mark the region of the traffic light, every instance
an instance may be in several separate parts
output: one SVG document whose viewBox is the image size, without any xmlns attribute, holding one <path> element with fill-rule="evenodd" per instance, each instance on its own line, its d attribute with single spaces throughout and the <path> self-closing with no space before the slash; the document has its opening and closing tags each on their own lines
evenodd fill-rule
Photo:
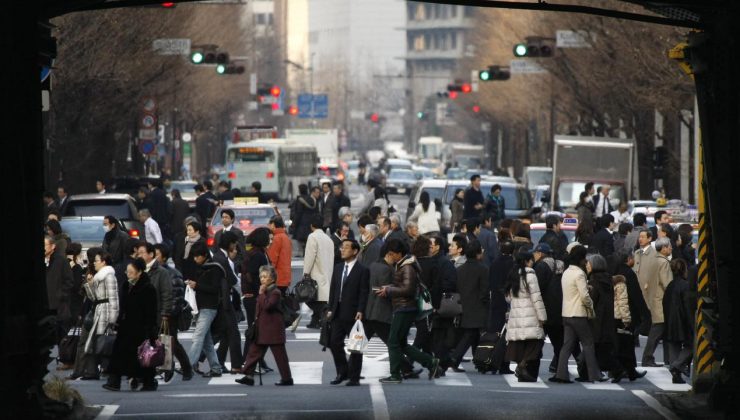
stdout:
<svg viewBox="0 0 740 420">
<path fill-rule="evenodd" d="M 481 81 L 502 80 L 510 80 L 510 71 L 508 66 L 500 66 L 492 65 L 486 69 L 478 71 L 479 78 Z"/>
<path fill-rule="evenodd" d="M 450 91 L 448 95 L 449 98 L 454 100 L 455 99 L 456 99 L 458 95 L 458 91 Z"/>
<path fill-rule="evenodd" d="M 196 65 L 207 64 L 229 64 L 229 54 L 226 52 L 218 52 L 216 46 L 211 45 L 191 49 L 190 59 L 191 63 Z"/>
<path fill-rule="evenodd" d="M 463 83 L 461 86 L 461 91 L 464 93 L 470 93 L 472 90 L 472 88 L 470 84 L 468 83 Z"/>
<path fill-rule="evenodd" d="M 374 123 L 378 123 L 380 118 L 379 117 L 378 113 L 371 113 L 370 116 L 370 120 Z"/>
<path fill-rule="evenodd" d="M 417 119 L 422 120 L 427 120 L 429 116 L 428 113 L 427 113 L 423 111 L 419 111 L 416 113 Z"/>
<path fill-rule="evenodd" d="M 537 37 L 527 37 L 525 42 L 516 44 L 513 48 L 513 53 L 515 57 L 552 57 L 554 49 L 552 42 L 553 38 Z"/>
<path fill-rule="evenodd" d="M 299 111 L 297 106 L 293 105 L 292 105 L 288 107 L 288 114 L 292 116 L 294 116 L 298 115 Z"/>
<path fill-rule="evenodd" d="M 281 93 L 281 88 L 277 86 L 273 86 L 270 90 L 270 94 L 274 97 L 279 97 Z"/>
<path fill-rule="evenodd" d="M 479 113 L 480 111 L 480 106 L 478 105 L 473 105 L 472 110 L 475 113 Z"/>
<path fill-rule="evenodd" d="M 245 70 L 244 66 L 231 64 L 218 64 L 216 67 L 216 72 L 219 74 L 244 74 Z"/>
</svg>

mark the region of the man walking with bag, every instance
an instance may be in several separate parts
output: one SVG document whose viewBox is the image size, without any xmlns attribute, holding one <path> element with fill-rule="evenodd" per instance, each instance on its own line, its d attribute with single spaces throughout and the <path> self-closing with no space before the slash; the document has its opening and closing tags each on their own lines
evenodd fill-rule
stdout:
<svg viewBox="0 0 740 420">
<path fill-rule="evenodd" d="M 335 386 L 348 379 L 347 386 L 358 386 L 362 367 L 362 353 L 352 353 L 347 361 L 344 348 L 344 338 L 348 336 L 356 321 L 362 321 L 367 302 L 369 290 L 369 269 L 357 261 L 357 256 L 360 250 L 359 244 L 353 240 L 346 239 L 341 244 L 341 254 L 343 262 L 335 266 L 332 274 L 327 318 L 331 323 L 330 347 L 337 372 L 336 378 L 329 383 Z"/>
</svg>

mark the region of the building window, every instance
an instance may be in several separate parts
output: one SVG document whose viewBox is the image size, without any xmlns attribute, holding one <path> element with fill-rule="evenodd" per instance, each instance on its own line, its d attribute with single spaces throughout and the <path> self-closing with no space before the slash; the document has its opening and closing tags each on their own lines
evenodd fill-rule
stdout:
<svg viewBox="0 0 740 420">
<path fill-rule="evenodd" d="M 414 39 L 414 50 L 417 51 L 423 51 L 425 48 L 425 39 L 423 35 L 416 35 Z"/>
<path fill-rule="evenodd" d="M 422 21 L 426 19 L 427 13 L 426 15 L 427 7 L 429 5 L 417 4 L 416 5 L 415 20 L 419 20 Z"/>
<path fill-rule="evenodd" d="M 417 9 L 418 5 L 409 3 L 408 5 L 407 3 L 407 10 L 408 20 L 412 20 L 411 21 L 415 20 L 416 16 L 415 15 L 416 7 Z"/>
<path fill-rule="evenodd" d="M 424 7 L 424 13 L 425 19 L 432 19 L 433 17 L 433 9 L 432 11 L 433 5 L 429 4 L 425 4 Z"/>
<path fill-rule="evenodd" d="M 451 5 L 450 8 L 450 14 L 453 18 L 457 16 L 457 12 L 458 6 L 454 5 Z"/>
<path fill-rule="evenodd" d="M 427 34 L 425 34 L 424 37 L 424 48 L 422 49 L 431 49 L 432 43 L 431 35 Z"/>
<path fill-rule="evenodd" d="M 255 24 L 258 25 L 265 25 L 266 23 L 266 18 L 265 14 L 259 13 L 257 14 L 255 14 Z"/>
<path fill-rule="evenodd" d="M 450 49 L 455 50 L 457 49 L 457 33 L 455 32 L 451 32 L 450 35 Z"/>
<path fill-rule="evenodd" d="M 464 16 L 467 17 L 473 17 L 474 15 L 474 7 L 470 6 L 464 6 Z"/>
</svg>

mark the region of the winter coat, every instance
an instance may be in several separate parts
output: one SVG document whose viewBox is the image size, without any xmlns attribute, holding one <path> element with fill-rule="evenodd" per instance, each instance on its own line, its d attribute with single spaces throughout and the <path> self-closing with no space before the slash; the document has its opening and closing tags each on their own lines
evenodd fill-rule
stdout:
<svg viewBox="0 0 740 420">
<path fill-rule="evenodd" d="M 105 233 L 102 245 L 103 250 L 107 252 L 111 255 L 113 264 L 116 264 L 123 260 L 125 255 L 125 243 L 129 238 L 128 234 L 117 227 L 115 227 L 110 231 Z"/>
<path fill-rule="evenodd" d="M 222 293 L 222 284 L 225 280 L 225 272 L 220 264 L 213 262 L 207 262 L 199 267 L 198 274 L 195 281 L 196 302 L 199 309 L 212 309 L 216 310 L 220 308 L 221 299 L 223 298 Z"/>
<path fill-rule="evenodd" d="M 286 235 L 285 228 L 275 228 L 273 235 L 273 242 L 267 250 L 268 257 L 274 266 L 277 273 L 277 280 L 276 285 L 280 287 L 290 287 L 292 280 L 291 260 L 292 254 L 292 246 L 290 238 Z"/>
<path fill-rule="evenodd" d="M 373 289 L 393 284 L 394 274 L 394 269 L 384 261 L 379 261 L 371 264 L 369 268 L 370 274 L 370 290 L 364 315 L 365 319 L 371 321 L 375 321 L 390 324 L 392 319 L 392 306 L 390 301 L 377 296 Z"/>
<path fill-rule="evenodd" d="M 694 332 L 694 312 L 691 311 L 694 304 L 693 293 L 690 292 L 689 284 L 687 280 L 682 278 L 677 278 L 668 285 L 665 291 L 663 302 L 663 307 L 665 318 L 664 340 L 674 342 L 686 343 L 690 344 L 693 340 Z"/>
<path fill-rule="evenodd" d="M 425 234 L 431 232 L 439 232 L 440 228 L 439 221 L 440 217 L 436 210 L 436 206 L 434 202 L 430 202 L 427 211 L 424 211 L 422 203 L 417 204 L 412 214 L 408 219 L 408 221 L 413 221 L 417 222 L 420 234 Z"/>
<path fill-rule="evenodd" d="M 497 197 L 492 194 L 488 194 L 486 197 L 485 206 L 485 211 L 492 215 L 492 222 L 496 225 L 502 220 L 506 218 L 505 213 L 505 202 L 504 198 L 501 194 Z"/>
<path fill-rule="evenodd" d="M 433 308 L 439 309 L 443 292 L 444 293 L 456 292 L 457 284 L 457 271 L 452 262 L 442 255 L 438 255 L 416 258 L 421 269 L 419 281 L 430 291 Z"/>
<path fill-rule="evenodd" d="M 319 205 L 320 213 L 323 219 L 323 228 L 331 228 L 332 224 L 332 207 L 334 203 L 334 195 L 330 192 L 326 198 L 323 192 L 319 200 Z"/>
<path fill-rule="evenodd" d="M 311 232 L 310 224 L 314 216 L 319 214 L 318 204 L 316 200 L 309 195 L 302 195 L 297 198 L 295 206 L 297 211 L 297 226 L 295 232 L 294 238 L 300 242 L 305 242 Z"/>
<path fill-rule="evenodd" d="M 598 253 L 606 258 L 613 254 L 615 250 L 614 239 L 611 233 L 605 228 L 601 228 L 592 236 L 591 243 L 589 248 L 589 252 L 594 253 Z"/>
<path fill-rule="evenodd" d="M 475 189 L 471 186 L 465 189 L 464 196 L 464 209 L 463 218 L 468 219 L 474 217 L 479 217 L 483 209 L 476 209 L 474 205 L 479 204 L 484 205 L 485 203 L 484 197 L 482 191 Z"/>
<path fill-rule="evenodd" d="M 118 283 L 115 274 L 114 268 L 110 266 L 105 266 L 94 275 L 92 282 L 85 282 L 83 286 L 88 299 L 92 302 L 101 301 L 107 299 L 107 303 L 99 303 L 94 305 L 94 311 L 93 326 L 85 344 L 85 350 L 88 354 L 92 352 L 93 339 L 95 335 L 100 335 L 104 334 L 108 325 L 116 323 L 119 315 L 119 302 Z"/>
<path fill-rule="evenodd" d="M 170 272 L 160 266 L 158 262 L 155 261 L 147 272 L 150 281 L 157 292 L 157 302 L 158 324 L 161 324 L 161 317 L 168 316 L 172 313 L 173 304 L 172 291 L 172 281 Z"/>
<path fill-rule="evenodd" d="M 408 255 L 397 263 L 393 284 L 387 288 L 388 295 L 391 299 L 394 311 L 414 311 L 418 310 L 416 298 L 419 286 L 419 277 L 421 269 L 414 256 Z"/>
<path fill-rule="evenodd" d="M 370 242 L 363 245 L 360 253 L 357 260 L 365 266 L 368 267 L 373 263 L 379 261 L 381 257 L 381 249 L 383 246 L 382 242 L 380 238 L 373 238 Z"/>
<path fill-rule="evenodd" d="M 506 301 L 510 303 L 510 308 L 506 334 L 506 341 L 540 340 L 544 339 L 545 335 L 543 325 L 547 320 L 547 316 L 544 304 L 534 270 L 530 268 L 526 268 L 526 279 L 520 279 L 520 289 L 517 296 L 507 293 L 506 297 Z"/>
<path fill-rule="evenodd" d="M 158 337 L 159 327 L 157 320 L 157 299 L 156 292 L 145 272 L 143 272 L 135 285 L 126 284 L 127 288 L 123 295 L 119 311 L 117 335 L 109 367 L 109 373 L 123 376 L 136 377 L 145 377 L 147 369 L 141 367 L 138 361 L 137 354 L 138 347 L 147 339 L 154 340 Z"/>
<path fill-rule="evenodd" d="M 548 323 L 553 324 L 554 322 L 561 323 L 562 321 L 561 313 L 562 307 L 562 292 L 560 282 L 560 276 L 556 277 L 554 269 L 557 269 L 555 262 L 551 257 L 546 257 L 541 259 L 534 264 L 533 268 L 537 277 L 539 287 L 547 313 Z"/>
<path fill-rule="evenodd" d="M 324 302 L 328 302 L 330 293 L 331 280 L 334 268 L 334 242 L 321 230 L 317 229 L 309 235 L 306 243 L 304 259 L 304 275 L 309 274 L 311 278 L 318 283 L 318 296 L 317 301 Z"/>
<path fill-rule="evenodd" d="M 181 198 L 172 199 L 170 224 L 173 235 L 185 231 L 184 221 L 186 217 L 190 215 L 190 208 L 188 202 Z"/>
<path fill-rule="evenodd" d="M 593 271 L 589 277 L 588 285 L 590 286 L 589 294 L 593 302 L 595 314 L 595 318 L 590 320 L 595 343 L 613 343 L 615 340 L 614 334 L 616 330 L 614 314 L 615 310 L 614 305 L 614 288 L 612 278 L 608 273 L 603 271 L 599 272 Z"/>
<path fill-rule="evenodd" d="M 628 294 L 627 290 L 626 279 L 622 275 L 613 276 L 614 288 L 614 320 L 620 320 L 626 326 L 631 324 L 631 318 Z"/>
<path fill-rule="evenodd" d="M 635 264 L 633 268 L 637 275 L 643 294 L 644 299 L 650 310 L 652 323 L 663 323 L 664 319 L 662 302 L 665 289 L 672 280 L 672 274 L 668 260 L 657 252 L 652 246 L 648 246 L 645 250 L 638 250 L 635 254 Z"/>
<path fill-rule="evenodd" d="M 482 262 L 486 267 L 490 267 L 495 259 L 499 255 L 498 242 L 496 234 L 491 230 L 487 227 L 481 226 L 480 232 L 477 238 L 481 244 L 484 251 Z"/>
<path fill-rule="evenodd" d="M 186 303 L 184 299 L 185 291 L 185 286 L 182 275 L 177 269 L 165 265 L 160 267 L 169 272 L 172 285 L 172 308 L 171 317 L 179 317 Z"/>
<path fill-rule="evenodd" d="M 562 302 L 562 317 L 588 317 L 587 309 L 593 309 L 593 303 L 587 289 L 587 279 L 585 271 L 576 265 L 570 265 L 564 272 L 561 280 L 563 301 Z"/>
<path fill-rule="evenodd" d="M 556 232 L 551 229 L 547 229 L 538 243 L 545 243 L 549 245 L 552 251 L 553 257 L 558 260 L 563 260 L 566 253 L 566 250 L 568 243 L 567 237 L 561 232 Z"/>
<path fill-rule="evenodd" d="M 48 265 L 46 269 L 46 287 L 49 309 L 55 311 L 59 320 L 70 320 L 72 315 L 70 307 L 71 303 L 71 293 L 74 288 L 75 282 L 72 275 L 72 271 L 68 261 L 63 254 L 56 252 L 50 256 Z"/>
<path fill-rule="evenodd" d="M 455 197 L 452 201 L 450 205 L 451 214 L 450 223 L 450 227 L 451 231 L 455 231 L 456 228 L 459 228 L 460 224 L 463 219 L 464 206 L 462 200 Z"/>
<path fill-rule="evenodd" d="M 485 328 L 487 321 L 490 301 L 488 280 L 489 270 L 483 263 L 477 260 L 468 260 L 457 271 L 458 276 L 457 289 L 459 293 L 463 311 L 460 322 L 460 327 L 465 328 Z"/>
<path fill-rule="evenodd" d="M 257 327 L 257 344 L 262 345 L 266 345 L 285 344 L 286 340 L 285 328 L 283 315 L 281 311 L 280 304 L 282 297 L 280 290 L 274 284 L 267 287 L 265 293 L 257 295 L 256 309 L 255 312 Z"/>
<path fill-rule="evenodd" d="M 246 253 L 246 258 L 244 262 L 241 266 L 241 290 L 242 294 L 250 294 L 257 296 L 260 288 L 259 271 L 260 267 L 266 265 L 271 265 L 267 255 L 263 249 L 254 247 Z"/>
</svg>

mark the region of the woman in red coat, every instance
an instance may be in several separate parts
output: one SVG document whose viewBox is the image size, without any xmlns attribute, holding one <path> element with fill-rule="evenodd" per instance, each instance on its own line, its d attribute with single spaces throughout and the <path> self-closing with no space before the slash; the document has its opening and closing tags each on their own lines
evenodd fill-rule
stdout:
<svg viewBox="0 0 740 420">
<path fill-rule="evenodd" d="M 259 268 L 260 287 L 256 307 L 256 336 L 255 341 L 251 343 L 242 370 L 245 376 L 234 381 L 246 385 L 255 385 L 253 376 L 256 365 L 264 356 L 269 346 L 276 361 L 281 378 L 275 385 L 282 386 L 289 386 L 293 384 L 287 353 L 285 348 L 286 338 L 284 321 L 280 306 L 282 294 L 275 284 L 277 276 L 273 266 L 263 266 Z"/>
</svg>

